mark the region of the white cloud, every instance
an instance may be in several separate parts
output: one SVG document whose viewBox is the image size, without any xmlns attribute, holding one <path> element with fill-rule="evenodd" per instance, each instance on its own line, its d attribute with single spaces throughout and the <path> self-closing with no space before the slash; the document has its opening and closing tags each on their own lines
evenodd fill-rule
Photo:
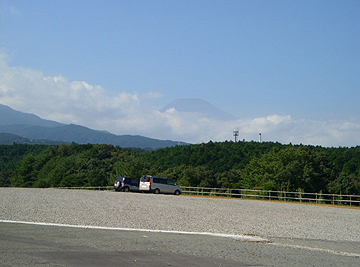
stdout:
<svg viewBox="0 0 360 267">
<path fill-rule="evenodd" d="M 244 129 L 243 129 L 245 133 L 253 133 L 254 131 L 263 133 L 267 133 L 272 131 L 275 129 L 283 128 L 291 122 L 291 117 L 290 115 L 284 116 L 275 115 L 271 115 L 266 117 L 255 118 L 250 121 L 244 121 L 245 125 Z"/>
<path fill-rule="evenodd" d="M 116 117 L 126 117 L 140 103 L 137 94 L 121 93 L 113 97 L 109 96 L 105 89 L 100 86 L 94 86 L 82 81 L 69 81 L 64 77 L 60 76 L 50 77 L 46 77 L 43 73 L 33 70 L 7 66 L 3 61 L 0 65 L 0 102 L 18 110 L 34 113 L 44 118 L 56 120 L 66 123 L 80 123 L 89 124 L 94 127 L 96 126 L 96 121 L 105 115 L 110 119 Z"/>
<path fill-rule="evenodd" d="M 241 129 L 246 137 L 253 136 L 257 133 L 262 133 L 262 139 L 268 141 L 278 141 L 282 143 L 305 144 L 328 146 L 355 146 L 359 144 L 358 137 L 360 133 L 360 123 L 354 120 L 342 121 L 317 121 L 301 119 L 299 120 L 294 120 L 289 116 L 281 116 L 273 115 L 265 118 L 257 118 L 250 121 L 242 121 L 242 125 Z"/>
<path fill-rule="evenodd" d="M 150 92 L 139 97 L 136 93 L 121 92 L 114 96 L 100 86 L 92 85 L 84 81 L 71 81 L 60 75 L 47 77 L 40 71 L 18 67 L 11 67 L 6 63 L 5 56 L 0 54 L 0 103 L 21 111 L 35 114 L 43 118 L 54 120 L 64 123 L 74 123 L 100 130 L 106 130 L 116 134 L 128 134 L 141 135 L 161 139 L 180 140 L 195 143 L 213 141 L 233 140 L 232 132 L 235 127 L 239 127 L 240 133 L 239 139 L 256 140 L 261 131 L 263 141 L 278 141 L 282 143 L 298 143 L 328 146 L 354 146 L 358 144 L 358 136 L 360 136 L 360 123 L 354 120 L 342 121 L 323 121 L 295 120 L 289 115 L 282 116 L 274 114 L 265 117 L 245 119 L 225 122 L 208 118 L 198 113 L 183 113 L 171 108 L 163 113 L 141 103 L 143 98 L 163 97 L 160 93 Z"/>
</svg>

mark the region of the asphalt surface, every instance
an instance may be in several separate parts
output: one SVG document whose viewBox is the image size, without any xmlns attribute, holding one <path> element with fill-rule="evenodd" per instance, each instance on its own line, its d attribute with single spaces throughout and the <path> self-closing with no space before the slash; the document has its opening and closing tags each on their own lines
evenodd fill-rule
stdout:
<svg viewBox="0 0 360 267">
<path fill-rule="evenodd" d="M 111 266 L 237 266 L 355 266 L 360 267 L 360 210 L 334 207 L 223 198 L 211 198 L 129 193 L 121 193 L 106 191 L 13 188 L 0 188 L 0 266 Z"/>
<path fill-rule="evenodd" d="M 230 198 L 211 198 L 183 196 L 127 193 L 107 191 L 14 188 L 0 188 L 0 220 L 54 223 L 76 225 L 96 226 L 170 231 L 204 232 L 252 236 L 258 236 L 266 239 L 274 237 L 335 241 L 353 241 L 360 242 L 360 210 L 321 206 L 297 204 L 286 202 L 255 201 Z"/>
<path fill-rule="evenodd" d="M 0 222 L 0 266 L 60 267 L 65 266 L 73 267 L 118 266 L 146 266 L 150 267 L 161 266 L 187 266 L 191 267 L 204 266 L 212 267 L 245 266 L 318 266 L 360 266 L 360 256 L 356 253 L 360 252 L 360 242 L 341 242 L 301 239 L 273 238 L 268 242 L 246 242 L 230 238 L 194 235 L 129 231 L 87 229 L 53 226 L 32 225 L 17 223 L 8 223 Z M 347 251 L 344 255 L 343 250 Z"/>
</svg>

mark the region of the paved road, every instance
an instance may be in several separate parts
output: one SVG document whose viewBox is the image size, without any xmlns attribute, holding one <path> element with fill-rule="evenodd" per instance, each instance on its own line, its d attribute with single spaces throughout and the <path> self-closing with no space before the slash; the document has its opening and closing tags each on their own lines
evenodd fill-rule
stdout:
<svg viewBox="0 0 360 267">
<path fill-rule="evenodd" d="M 269 243 L 265 242 L 246 242 L 234 239 L 208 236 L 130 231 L 86 229 L 52 226 L 46 226 L 8 223 L 0 222 L 0 266 L 24 266 L 39 267 L 70 266 L 74 267 L 117 266 L 187 266 L 191 267 L 204 266 L 212 267 L 263 266 L 353 266 L 360 267 L 360 242 L 340 242 L 300 239 L 272 238 Z M 336 253 L 342 251 L 347 253 Z"/>
</svg>

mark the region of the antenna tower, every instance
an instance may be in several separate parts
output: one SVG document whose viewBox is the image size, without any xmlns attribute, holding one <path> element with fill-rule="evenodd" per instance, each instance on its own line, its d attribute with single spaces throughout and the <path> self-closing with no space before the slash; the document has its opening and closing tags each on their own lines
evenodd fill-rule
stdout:
<svg viewBox="0 0 360 267">
<path fill-rule="evenodd" d="M 233 131 L 233 135 L 235 139 L 235 144 L 237 142 L 237 138 L 239 135 L 239 128 L 235 128 Z"/>
</svg>

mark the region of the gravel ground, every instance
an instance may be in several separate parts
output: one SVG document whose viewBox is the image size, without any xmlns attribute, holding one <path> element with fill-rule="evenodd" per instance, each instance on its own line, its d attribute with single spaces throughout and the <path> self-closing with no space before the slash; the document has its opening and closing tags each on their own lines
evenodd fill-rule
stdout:
<svg viewBox="0 0 360 267">
<path fill-rule="evenodd" d="M 360 209 L 354 209 L 285 203 L 216 198 L 204 198 L 185 196 L 159 195 L 135 193 L 121 193 L 110 191 L 98 191 L 45 189 L 0 188 L 0 220 L 6 220 L 98 226 L 143 229 L 204 232 L 245 235 L 254 235 L 266 238 L 283 238 L 360 242 Z"/>
</svg>

